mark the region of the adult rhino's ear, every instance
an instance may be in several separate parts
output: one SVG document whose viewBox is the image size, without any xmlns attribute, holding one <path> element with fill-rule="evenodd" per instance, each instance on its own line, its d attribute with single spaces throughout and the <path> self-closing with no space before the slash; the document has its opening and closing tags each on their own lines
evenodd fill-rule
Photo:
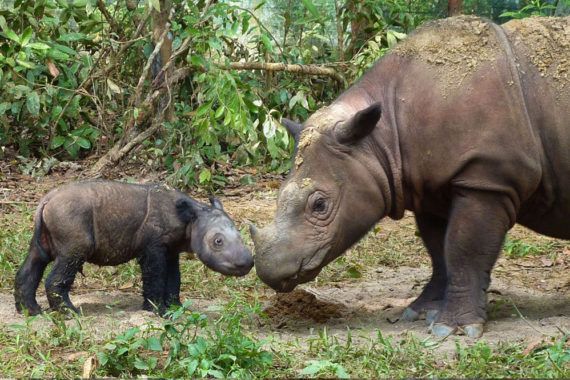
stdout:
<svg viewBox="0 0 570 380">
<path fill-rule="evenodd" d="M 297 142 L 300 134 L 303 129 L 303 125 L 301 124 L 285 118 L 281 118 L 281 123 L 286 129 L 289 134 L 294 138 L 295 142 Z"/>
<path fill-rule="evenodd" d="M 381 104 L 378 102 L 358 112 L 352 117 L 343 123 L 337 125 L 334 131 L 336 139 L 342 144 L 351 144 L 356 142 L 370 134 L 373 131 L 381 116 Z"/>
<path fill-rule="evenodd" d="M 186 224 L 191 223 L 195 221 L 197 217 L 197 211 L 192 203 L 187 199 L 182 198 L 177 200 L 175 204 L 177 213 L 180 219 Z"/>
<path fill-rule="evenodd" d="M 215 208 L 223 211 L 223 207 L 221 202 L 217 199 L 213 197 L 210 197 L 209 199 L 212 206 Z"/>
</svg>

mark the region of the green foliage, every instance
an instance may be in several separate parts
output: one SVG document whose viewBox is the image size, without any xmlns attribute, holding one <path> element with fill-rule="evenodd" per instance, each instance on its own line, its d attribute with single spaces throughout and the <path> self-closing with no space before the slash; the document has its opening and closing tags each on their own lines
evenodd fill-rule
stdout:
<svg viewBox="0 0 570 380">
<path fill-rule="evenodd" d="M 522 240 L 518 239 L 510 239 L 507 237 L 504 243 L 504 248 L 506 255 L 510 257 L 515 258 L 525 257 L 531 255 L 538 255 L 546 253 L 549 247 L 542 247 L 536 244 L 531 244 L 527 243 Z"/>
<path fill-rule="evenodd" d="M 544 0 L 527 0 L 525 5 L 517 11 L 509 12 L 505 12 L 500 15 L 500 17 L 508 17 L 518 19 L 534 16 L 542 16 L 544 17 L 553 15 L 553 14 L 556 9 L 554 5 L 549 4 Z"/>
<path fill-rule="evenodd" d="M 225 67 L 232 62 L 283 62 L 309 64 L 334 61 L 339 55 L 334 25 L 339 19 L 346 42 L 341 49 L 352 43 L 349 30 L 352 14 L 339 9 L 338 15 L 331 10 L 330 1 L 314 0 L 279 5 L 281 10 L 267 24 L 260 16 L 269 5 L 262 2 L 248 9 L 226 1 L 209 3 L 177 0 L 172 3 L 175 10 L 172 21 L 173 49 L 179 48 L 184 40 L 190 39 L 190 50 L 179 57 L 176 67 L 191 66 L 195 71 L 172 92 L 176 117 L 164 126 L 162 135 L 146 141 L 144 155 L 172 171 L 171 182 L 181 186 L 203 185 L 209 187 L 223 186 L 226 182 L 222 169 L 229 164 L 261 167 L 282 173 L 289 170 L 292 141 L 279 123 L 281 116 L 302 120 L 338 95 L 342 87 L 330 79 L 250 70 L 234 71 Z M 0 84 L 5 91 L 0 95 L 0 146 L 13 145 L 20 155 L 54 155 L 60 158 L 78 158 L 93 150 L 104 151 L 120 138 L 129 115 L 139 116 L 144 110 L 129 107 L 143 67 L 153 49 L 149 36 L 139 39 L 119 57 L 120 47 L 136 32 L 132 20 L 145 14 L 149 6 L 157 10 L 158 2 L 143 2 L 131 12 L 110 1 L 103 2 L 121 31 L 113 31 L 96 0 L 73 1 L 8 1 L 8 6 L 0 11 Z M 382 4 L 366 0 L 357 15 L 368 20 L 367 35 L 380 35 L 359 45 L 353 69 L 343 72 L 348 82 L 361 75 L 367 67 L 421 20 L 410 12 L 404 0 L 392 0 Z M 285 27 L 279 21 L 282 14 L 289 22 Z M 148 89 L 151 81 L 145 81 L 143 88 Z"/>
<path fill-rule="evenodd" d="M 14 212 L 6 212 L 0 220 L 0 288 L 7 289 L 11 289 L 14 279 L 17 270 L 23 261 L 29 245 L 32 236 L 32 232 L 29 227 L 32 223 L 33 215 L 33 209 L 24 205 L 14 205 Z"/>
<path fill-rule="evenodd" d="M 272 355 L 260 347 L 264 344 L 244 334 L 242 327 L 242 319 L 253 313 L 258 315 L 260 306 L 251 307 L 236 299 L 222 313 L 219 319 L 211 325 L 206 316 L 198 312 L 188 311 L 191 301 L 187 302 L 181 307 L 168 312 L 166 321 L 159 327 L 150 324 L 143 332 L 138 328 L 130 329 L 96 350 L 96 355 L 102 367 L 97 373 L 102 376 L 139 375 L 175 377 L 209 377 L 224 378 L 229 377 L 248 378 L 267 375 L 272 365 Z M 162 359 L 167 350 L 166 360 Z"/>
<path fill-rule="evenodd" d="M 79 52 L 93 48 L 93 35 L 101 30 L 101 21 L 94 12 L 88 12 L 87 6 L 82 7 L 63 1 L 11 1 L 0 12 L 0 85 L 3 89 L 0 99 L 0 145 L 14 144 L 22 155 L 28 155 L 38 150 L 58 150 L 62 148 L 72 157 L 77 157 L 81 149 L 90 149 L 99 133 L 96 127 L 85 124 L 82 114 L 90 98 L 76 92 L 79 83 L 86 79 L 93 64 L 93 56 Z M 76 23 L 70 20 L 81 21 Z"/>
</svg>

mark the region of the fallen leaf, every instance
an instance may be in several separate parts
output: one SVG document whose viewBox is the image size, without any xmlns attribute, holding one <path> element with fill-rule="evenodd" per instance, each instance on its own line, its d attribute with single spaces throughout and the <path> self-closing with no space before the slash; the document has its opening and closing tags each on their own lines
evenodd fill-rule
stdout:
<svg viewBox="0 0 570 380">
<path fill-rule="evenodd" d="M 127 288 L 131 288 L 135 285 L 131 282 L 128 282 L 124 284 L 119 287 L 120 290 L 129 289 Z"/>
<path fill-rule="evenodd" d="M 66 358 L 67 361 L 73 361 L 80 357 L 89 355 L 88 354 L 88 352 L 84 351 L 80 351 L 68 355 Z"/>
<path fill-rule="evenodd" d="M 543 267 L 548 267 L 553 266 L 554 263 L 553 260 L 551 260 L 545 257 L 542 257 L 541 259 Z"/>
<path fill-rule="evenodd" d="M 530 260 L 525 260 L 518 263 L 516 264 L 523 267 L 532 268 L 537 266 L 536 263 Z"/>
<path fill-rule="evenodd" d="M 527 355 L 538 345 L 542 342 L 542 339 L 539 339 L 529 344 L 526 348 L 522 353 L 522 355 L 526 356 Z"/>
<path fill-rule="evenodd" d="M 48 68 L 51 75 L 55 78 L 57 78 L 60 74 L 60 72 L 48 56 L 47 60 L 46 58 Z"/>
<path fill-rule="evenodd" d="M 96 368 L 96 361 L 95 357 L 92 356 L 87 358 L 83 365 L 82 378 L 90 378 L 95 370 Z"/>
</svg>

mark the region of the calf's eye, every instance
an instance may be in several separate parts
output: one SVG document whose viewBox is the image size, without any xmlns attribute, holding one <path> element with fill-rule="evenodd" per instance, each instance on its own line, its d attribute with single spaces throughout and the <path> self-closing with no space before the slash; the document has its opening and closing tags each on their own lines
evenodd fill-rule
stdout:
<svg viewBox="0 0 570 380">
<path fill-rule="evenodd" d="M 214 244 L 217 246 L 222 246 L 223 244 L 223 239 L 221 237 L 217 237 L 216 239 L 215 237 Z"/>
</svg>

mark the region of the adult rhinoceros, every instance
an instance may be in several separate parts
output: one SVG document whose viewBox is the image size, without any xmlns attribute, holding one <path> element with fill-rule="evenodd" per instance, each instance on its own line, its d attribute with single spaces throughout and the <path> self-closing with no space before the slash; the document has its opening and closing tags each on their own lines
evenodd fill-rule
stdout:
<svg viewBox="0 0 570 380">
<path fill-rule="evenodd" d="M 296 141 L 296 153 L 290 174 L 280 190 L 275 218 L 271 224 L 262 229 L 251 228 L 256 250 L 255 263 L 259 277 L 278 292 L 289 292 L 297 285 L 314 279 L 324 266 L 343 253 L 384 216 L 400 219 L 406 209 L 414 212 L 418 228 L 433 263 L 432 277 L 421 294 L 404 312 L 405 319 L 414 319 L 426 311 L 435 336 L 447 336 L 461 329 L 470 337 L 480 337 L 486 320 L 486 296 L 492 268 L 499 254 L 506 233 L 516 222 L 543 234 L 566 239 L 570 238 L 570 18 L 534 18 L 511 21 L 501 26 L 476 17 L 459 17 L 432 22 L 419 29 L 387 54 L 358 81 L 329 106 L 316 112 L 303 125 L 287 120 L 282 121 Z"/>
</svg>

